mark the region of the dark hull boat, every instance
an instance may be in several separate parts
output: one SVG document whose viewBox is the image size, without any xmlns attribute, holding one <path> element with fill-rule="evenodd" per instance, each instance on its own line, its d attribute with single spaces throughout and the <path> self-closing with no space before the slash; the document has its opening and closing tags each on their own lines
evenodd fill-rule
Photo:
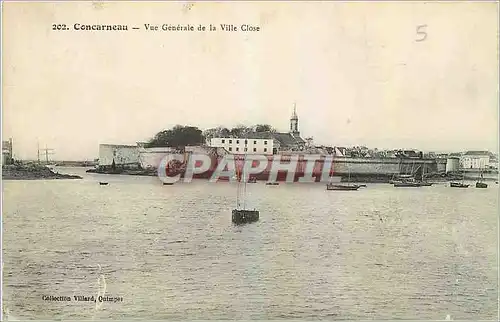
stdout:
<svg viewBox="0 0 500 322">
<path fill-rule="evenodd" d="M 279 185 L 279 183 L 277 182 L 267 182 L 266 185 L 270 185 L 274 186 L 275 185 Z"/>
<path fill-rule="evenodd" d="M 481 171 L 480 176 L 480 177 L 476 183 L 476 188 L 487 188 L 488 186 L 487 184 L 483 182 L 483 174 Z"/>
<path fill-rule="evenodd" d="M 255 210 L 238 209 L 234 209 L 233 211 L 232 209 L 232 222 L 236 224 L 242 224 L 254 222 L 259 220 L 259 211 Z"/>
<path fill-rule="evenodd" d="M 108 182 L 99 182 L 99 185 L 108 185 Z"/>
<path fill-rule="evenodd" d="M 241 191 L 240 187 L 241 185 L 241 181 L 244 181 L 244 185 L 243 196 L 245 199 L 246 195 L 246 184 L 251 180 L 238 180 L 237 204 L 237 208 L 232 210 L 232 222 L 237 225 L 242 224 L 251 223 L 259 220 L 259 211 L 254 209 L 252 210 L 246 209 L 245 201 L 243 201 L 243 207 L 241 207 L 240 200 L 240 195 Z M 237 178 L 242 178 L 241 173 L 237 173 Z M 253 177 L 249 179 L 254 179 Z"/>
<path fill-rule="evenodd" d="M 417 182 L 396 182 L 395 184 L 394 182 L 394 187 L 420 187 L 422 186 L 421 183 Z"/>
<path fill-rule="evenodd" d="M 347 184 L 333 184 L 329 183 L 328 185 L 327 183 L 327 190 L 332 191 L 355 191 L 359 189 L 360 187 L 359 185 Z"/>
<path fill-rule="evenodd" d="M 488 186 L 486 183 L 482 182 L 477 182 L 476 184 L 476 188 L 487 188 Z"/>
<path fill-rule="evenodd" d="M 459 188 L 468 188 L 469 186 L 469 184 L 460 183 L 456 182 L 451 182 L 450 185 L 450 187 Z"/>
<path fill-rule="evenodd" d="M 420 181 L 417 182 L 422 186 L 432 186 L 433 183 L 429 182 L 425 179 L 425 165 L 424 163 L 422 173 L 422 177 Z"/>
<path fill-rule="evenodd" d="M 164 182 L 163 185 L 172 185 L 175 183 L 170 183 Z"/>
<path fill-rule="evenodd" d="M 355 184 L 351 184 L 350 181 L 350 171 L 348 167 L 348 181 L 346 184 L 329 182 L 326 186 L 328 192 L 329 191 L 356 191 L 362 186 Z"/>
</svg>

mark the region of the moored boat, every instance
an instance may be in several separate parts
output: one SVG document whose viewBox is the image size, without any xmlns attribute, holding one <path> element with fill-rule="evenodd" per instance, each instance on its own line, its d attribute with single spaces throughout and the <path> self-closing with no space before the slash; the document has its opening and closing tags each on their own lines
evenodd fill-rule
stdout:
<svg viewBox="0 0 500 322">
<path fill-rule="evenodd" d="M 422 182 L 418 182 L 412 177 L 405 177 L 405 178 L 398 182 L 395 182 L 393 183 L 394 187 L 420 187 L 422 186 Z"/>
<path fill-rule="evenodd" d="M 237 200 L 236 209 L 232 209 L 232 222 L 237 225 L 242 224 L 254 222 L 259 220 L 260 215 L 259 211 L 254 209 L 252 210 L 246 208 L 246 190 L 247 180 L 243 180 L 244 181 L 243 185 L 243 191 L 241 191 L 241 182 L 242 180 L 238 180 L 237 195 Z M 241 204 L 240 195 L 241 192 L 243 192 L 243 204 Z M 241 178 L 241 173 L 236 177 Z"/>
<path fill-rule="evenodd" d="M 487 188 L 488 186 L 486 183 L 482 182 L 476 182 L 476 188 Z"/>
<path fill-rule="evenodd" d="M 425 163 L 423 166 L 422 172 L 422 176 L 420 181 L 419 182 L 420 185 L 423 186 L 432 186 L 433 183 L 429 182 L 425 179 Z"/>
<path fill-rule="evenodd" d="M 460 182 L 452 182 L 450 183 L 450 187 L 459 188 L 468 188 L 469 186 L 469 184 L 465 184 L 464 182 L 465 178 L 465 171 L 463 171 L 462 176 L 462 181 Z"/>
<path fill-rule="evenodd" d="M 481 170 L 480 177 L 476 183 L 476 188 L 486 188 L 489 186 L 484 182 L 483 181 L 483 174 Z"/>
<path fill-rule="evenodd" d="M 326 186 L 326 190 L 329 191 L 355 191 L 359 189 L 360 185 L 350 183 L 350 171 L 349 167 L 347 167 L 348 173 L 348 179 L 346 184 L 338 183 L 333 183 L 331 180 Z"/>
<path fill-rule="evenodd" d="M 327 185 L 327 189 L 325 190 L 334 191 L 355 191 L 359 189 L 360 187 L 359 185 L 351 184 L 338 184 L 328 183 Z"/>
<path fill-rule="evenodd" d="M 259 220 L 259 211 L 255 210 L 239 209 L 233 209 L 232 212 L 232 222 L 236 224 L 242 224 L 247 223 L 254 222 Z"/>
<path fill-rule="evenodd" d="M 423 185 L 419 182 L 415 182 L 408 181 L 404 182 L 396 182 L 394 183 L 394 187 L 420 187 Z"/>
<path fill-rule="evenodd" d="M 451 182 L 450 185 L 450 187 L 459 188 L 468 188 L 469 186 L 469 184 L 467 184 L 456 182 Z"/>
</svg>

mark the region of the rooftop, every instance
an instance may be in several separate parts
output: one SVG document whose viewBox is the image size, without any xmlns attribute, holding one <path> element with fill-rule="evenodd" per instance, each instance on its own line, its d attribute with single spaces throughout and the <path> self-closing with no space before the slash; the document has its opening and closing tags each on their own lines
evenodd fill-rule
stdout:
<svg viewBox="0 0 500 322">
<path fill-rule="evenodd" d="M 487 156 L 491 156 L 492 154 L 488 151 L 467 151 L 463 154 L 466 155 L 476 155 Z"/>
</svg>

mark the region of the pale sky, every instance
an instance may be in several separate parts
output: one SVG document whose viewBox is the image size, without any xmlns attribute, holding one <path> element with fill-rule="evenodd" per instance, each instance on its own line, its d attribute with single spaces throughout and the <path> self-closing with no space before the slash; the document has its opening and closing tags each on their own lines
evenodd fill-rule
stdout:
<svg viewBox="0 0 500 322">
<path fill-rule="evenodd" d="M 340 146 L 363 145 L 374 148 L 414 148 L 426 151 L 498 150 L 498 11 L 496 3 L 334 3 L 197 3 L 189 8 L 184 3 L 3 3 L 3 109 L 2 134 L 4 139 L 13 137 L 15 158 L 36 158 L 37 144 L 55 149 L 54 160 L 76 160 L 97 158 L 99 143 L 135 144 L 177 124 L 197 126 L 204 129 L 221 125 L 231 127 L 241 124 L 267 123 L 283 131 L 288 131 L 290 114 L 296 101 L 302 137 L 314 137 L 314 143 Z M 214 24 L 219 29 L 215 32 L 156 32 L 143 30 L 145 24 Z M 89 24 L 126 24 L 142 28 L 125 32 L 73 31 L 74 23 Z M 260 26 L 261 32 L 221 32 L 220 23 L 241 25 L 245 23 Z M 68 24 L 69 31 L 52 31 L 52 23 Z M 426 40 L 418 42 L 417 28 L 425 24 Z"/>
</svg>

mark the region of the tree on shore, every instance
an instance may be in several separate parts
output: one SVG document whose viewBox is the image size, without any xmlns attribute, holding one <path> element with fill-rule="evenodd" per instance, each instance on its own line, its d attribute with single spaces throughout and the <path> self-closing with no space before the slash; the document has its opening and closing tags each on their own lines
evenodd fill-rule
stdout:
<svg viewBox="0 0 500 322">
<path fill-rule="evenodd" d="M 225 127 L 219 126 L 219 127 L 208 129 L 203 132 L 203 134 L 206 139 L 210 139 L 216 137 L 226 137 L 230 136 L 230 131 L 229 129 Z"/>
<path fill-rule="evenodd" d="M 162 147 L 170 147 L 178 149 L 182 149 L 187 146 L 191 146 L 202 145 L 206 143 L 206 140 L 214 137 L 243 137 L 251 133 L 264 132 L 276 132 L 276 130 L 271 126 L 267 124 L 256 124 L 258 125 L 251 126 L 239 125 L 231 129 L 221 126 L 201 131 L 198 127 L 177 125 L 170 129 L 164 130 L 159 132 L 145 144 L 145 148 Z"/>
<path fill-rule="evenodd" d="M 172 148 L 182 149 L 187 146 L 192 146 L 201 145 L 205 143 L 205 138 L 201 130 L 197 127 L 176 125 L 172 129 L 166 130 L 159 132 L 150 140 L 146 143 L 145 147 L 149 148 L 156 147 L 174 147 Z"/>
<path fill-rule="evenodd" d="M 274 133 L 277 132 L 271 125 L 265 124 L 258 124 L 254 126 L 253 129 L 254 132 L 270 132 Z"/>
<path fill-rule="evenodd" d="M 252 129 L 246 126 L 242 125 L 238 125 L 230 130 L 230 135 L 234 137 L 243 137 L 244 135 L 249 133 L 252 132 Z"/>
<path fill-rule="evenodd" d="M 205 130 L 203 134 L 208 139 L 216 137 L 243 137 L 251 133 L 270 132 L 274 133 L 277 131 L 271 125 L 265 124 L 258 124 L 251 126 L 239 125 L 231 129 L 221 126 Z"/>
</svg>

